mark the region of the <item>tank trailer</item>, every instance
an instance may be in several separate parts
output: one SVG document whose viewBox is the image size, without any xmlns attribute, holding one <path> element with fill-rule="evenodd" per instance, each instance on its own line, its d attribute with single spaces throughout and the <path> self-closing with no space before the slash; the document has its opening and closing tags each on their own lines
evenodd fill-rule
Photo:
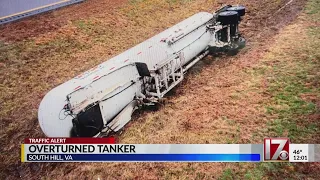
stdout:
<svg viewBox="0 0 320 180">
<path fill-rule="evenodd" d="M 200 12 L 190 17 L 168 29 L 91 69 L 56 87 L 47 93 L 40 104 L 38 112 L 38 118 L 42 131 L 49 137 L 99 137 L 106 136 L 112 132 L 116 132 L 123 128 L 131 119 L 132 114 L 139 106 L 146 105 L 153 105 L 163 98 L 168 92 L 183 80 L 186 72 L 200 60 L 210 53 L 218 51 L 231 50 L 237 50 L 245 47 L 245 40 L 239 32 L 238 26 L 245 14 L 245 7 L 227 5 L 212 13 L 204 12 Z"/>
</svg>

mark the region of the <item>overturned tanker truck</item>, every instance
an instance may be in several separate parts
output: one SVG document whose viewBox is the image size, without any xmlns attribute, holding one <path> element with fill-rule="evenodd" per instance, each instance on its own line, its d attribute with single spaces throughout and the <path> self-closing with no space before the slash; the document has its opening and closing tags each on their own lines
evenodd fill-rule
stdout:
<svg viewBox="0 0 320 180">
<path fill-rule="evenodd" d="M 118 131 L 122 128 L 131 120 L 131 116 L 135 109 L 143 105 L 153 105 L 166 95 L 166 93 L 182 81 L 187 70 L 209 53 L 227 49 L 234 50 L 244 47 L 246 41 L 241 36 L 237 28 L 245 13 L 245 8 L 242 6 L 234 6 L 228 5 L 221 8 L 214 13 L 200 12 L 179 23 L 159 34 L 149 39 L 76 77 L 60 85 L 47 93 L 40 104 L 38 115 L 40 126 L 45 135 L 51 137 L 101 137 Z"/>
</svg>

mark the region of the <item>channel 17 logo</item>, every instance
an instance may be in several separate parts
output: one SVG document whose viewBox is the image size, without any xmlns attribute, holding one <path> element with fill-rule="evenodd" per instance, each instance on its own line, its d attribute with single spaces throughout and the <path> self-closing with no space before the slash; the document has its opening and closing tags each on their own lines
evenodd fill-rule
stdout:
<svg viewBox="0 0 320 180">
<path fill-rule="evenodd" d="M 265 138 L 264 141 L 264 161 L 288 161 L 289 159 L 289 146 L 290 142 L 288 138 Z"/>
</svg>

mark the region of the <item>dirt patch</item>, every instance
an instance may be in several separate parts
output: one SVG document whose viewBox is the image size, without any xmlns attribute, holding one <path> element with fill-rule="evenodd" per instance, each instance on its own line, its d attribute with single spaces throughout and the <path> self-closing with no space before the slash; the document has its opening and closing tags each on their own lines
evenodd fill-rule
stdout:
<svg viewBox="0 0 320 180">
<path fill-rule="evenodd" d="M 108 179 L 131 178 L 176 178 L 180 177 L 191 178 L 215 178 L 227 168 L 238 169 L 242 167 L 223 163 L 214 164 L 196 163 L 134 163 L 130 164 L 122 163 L 113 163 L 95 164 L 91 163 L 55 164 L 50 163 L 38 164 L 19 164 L 19 145 L 24 137 L 39 137 L 43 136 L 37 122 L 36 116 L 38 104 L 47 91 L 71 77 L 104 61 L 101 57 L 109 58 L 199 11 L 211 11 L 220 5 L 215 1 L 191 1 L 187 3 L 183 1 L 171 4 L 160 0 L 153 0 L 148 3 L 140 2 L 126 4 L 122 1 L 92 1 L 77 5 L 1 27 L 1 37 L 5 43 L 9 43 L 21 48 L 18 52 L 5 46 L 7 52 L 5 67 L 1 69 L 1 100 L 3 108 L 1 112 L 3 131 L 1 135 L 2 156 L 6 161 L 1 165 L 6 177 L 12 178 L 21 177 L 31 177 L 38 178 L 45 174 L 50 178 L 86 178 L 110 177 Z M 223 56 L 215 57 L 208 57 L 194 68 L 183 83 L 174 90 L 174 96 L 169 96 L 166 105 L 157 112 L 144 112 L 133 121 L 119 138 L 119 143 L 257 143 L 261 143 L 259 136 L 259 127 L 263 126 L 267 120 L 261 102 L 268 98 L 268 94 L 262 93 L 266 83 L 255 84 L 261 79 L 250 79 L 250 70 L 264 55 L 278 30 L 292 21 L 302 8 L 305 1 L 295 1 L 281 11 L 277 12 L 287 1 L 259 1 L 229 1 L 225 3 L 246 5 L 249 10 L 245 19 L 240 27 L 248 41 L 248 46 L 236 56 L 232 57 Z M 120 22 L 116 20 L 109 21 L 104 19 L 113 19 L 117 16 L 123 18 Z M 44 27 L 47 23 L 51 24 L 53 28 Z M 26 45 L 23 40 L 33 42 Z M 62 34 L 62 39 L 56 39 Z M 34 18 L 39 21 L 33 22 Z M 35 41 L 36 45 L 31 44 Z"/>
</svg>

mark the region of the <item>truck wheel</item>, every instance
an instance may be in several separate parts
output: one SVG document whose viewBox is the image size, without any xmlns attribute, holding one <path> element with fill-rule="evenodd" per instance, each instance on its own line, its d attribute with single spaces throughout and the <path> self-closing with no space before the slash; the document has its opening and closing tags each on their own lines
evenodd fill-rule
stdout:
<svg viewBox="0 0 320 180">
<path fill-rule="evenodd" d="M 238 22 L 238 13 L 235 11 L 224 11 L 226 12 L 222 12 L 218 14 L 218 16 L 217 21 L 224 25 L 233 24 L 237 24 Z"/>
<path fill-rule="evenodd" d="M 245 7 L 243 6 L 235 6 L 228 8 L 227 11 L 236 11 L 237 12 L 239 16 L 244 16 L 245 14 Z"/>
</svg>

